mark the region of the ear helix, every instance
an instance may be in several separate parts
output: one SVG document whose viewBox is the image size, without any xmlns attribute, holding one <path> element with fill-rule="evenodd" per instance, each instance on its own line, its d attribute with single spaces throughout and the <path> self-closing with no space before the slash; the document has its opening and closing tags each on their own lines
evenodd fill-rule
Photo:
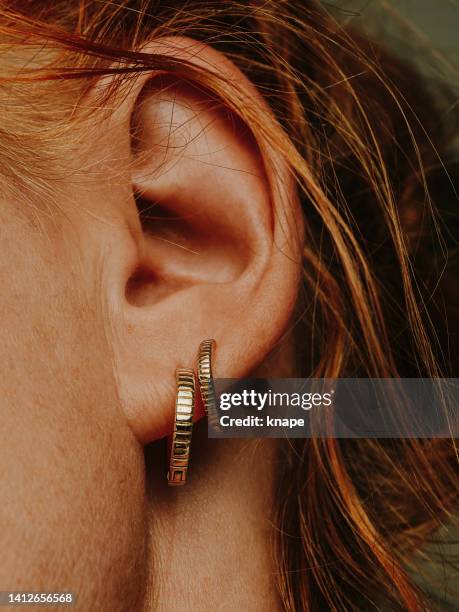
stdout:
<svg viewBox="0 0 459 612">
<path fill-rule="evenodd" d="M 174 431 L 169 440 L 169 469 L 167 477 L 169 486 L 185 485 L 189 465 L 194 411 L 196 401 L 195 382 L 195 375 L 192 369 L 177 368 L 176 373 L 176 393 Z M 197 363 L 198 380 L 200 391 L 206 414 L 211 418 L 216 418 L 216 406 L 212 372 L 212 358 L 216 345 L 215 340 L 211 339 L 202 341 L 199 348 Z"/>
</svg>

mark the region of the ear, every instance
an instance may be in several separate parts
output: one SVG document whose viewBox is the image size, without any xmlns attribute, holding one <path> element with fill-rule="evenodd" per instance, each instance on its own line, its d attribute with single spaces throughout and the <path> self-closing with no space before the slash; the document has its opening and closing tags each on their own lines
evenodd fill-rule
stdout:
<svg viewBox="0 0 459 612">
<path fill-rule="evenodd" d="M 107 128 L 113 135 L 112 147 L 122 158 L 130 130 L 132 188 L 136 199 L 138 219 L 132 232 L 113 231 L 112 246 L 115 289 L 110 296 L 113 347 L 120 397 L 128 422 L 139 441 L 145 443 L 169 433 L 174 425 L 175 368 L 195 366 L 198 346 L 203 339 L 214 338 L 217 344 L 214 362 L 214 377 L 241 377 L 252 371 L 271 351 L 288 326 L 296 300 L 300 275 L 302 234 L 300 209 L 293 179 L 286 164 L 216 97 L 176 76 L 143 74 L 130 89 L 120 110 L 114 113 Z M 182 38 L 171 38 L 152 45 L 143 51 L 173 55 L 215 71 L 274 122 L 258 93 L 241 72 L 222 54 L 200 43 Z M 135 250 L 122 248 L 123 241 L 135 243 Z M 130 253 L 120 262 L 122 252 Z"/>
</svg>

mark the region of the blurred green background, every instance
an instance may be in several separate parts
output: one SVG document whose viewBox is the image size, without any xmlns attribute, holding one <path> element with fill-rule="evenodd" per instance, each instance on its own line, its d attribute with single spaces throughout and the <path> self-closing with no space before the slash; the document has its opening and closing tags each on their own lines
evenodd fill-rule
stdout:
<svg viewBox="0 0 459 612">
<path fill-rule="evenodd" d="M 339 14 L 344 23 L 354 26 L 367 35 L 382 40 L 386 47 L 393 50 L 400 56 L 405 57 L 417 64 L 418 68 L 432 80 L 432 87 L 445 86 L 451 93 L 451 104 L 447 112 L 453 124 L 459 124 L 459 0 L 323 0 L 323 4 L 334 14 Z M 459 131 L 454 144 L 455 157 L 459 152 Z"/>
<path fill-rule="evenodd" d="M 352 23 L 370 34 L 377 34 L 387 39 L 389 43 L 398 46 L 402 53 L 419 55 L 421 61 L 428 61 L 431 69 L 436 70 L 437 76 L 448 81 L 450 85 L 457 86 L 459 79 L 459 0 L 330 0 L 323 3 L 330 8 L 334 7 L 342 13 L 344 20 Z M 423 49 L 435 57 L 429 59 L 421 56 Z M 416 60 L 417 56 L 410 58 Z"/>
</svg>

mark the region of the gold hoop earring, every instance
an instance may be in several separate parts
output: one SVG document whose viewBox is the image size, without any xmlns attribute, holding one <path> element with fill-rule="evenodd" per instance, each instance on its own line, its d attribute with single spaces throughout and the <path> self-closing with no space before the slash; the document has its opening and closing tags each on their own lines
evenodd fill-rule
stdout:
<svg viewBox="0 0 459 612">
<path fill-rule="evenodd" d="M 199 347 L 197 368 L 200 391 L 206 414 L 213 422 L 216 418 L 216 402 L 214 385 L 213 381 L 212 366 L 213 353 L 216 348 L 216 343 L 214 339 L 209 339 L 202 341 Z"/>
<path fill-rule="evenodd" d="M 190 456 L 193 421 L 193 417 L 195 402 L 195 378 L 193 370 L 177 368 L 176 373 L 176 384 L 177 390 L 176 394 L 175 415 L 174 432 L 170 438 L 169 469 L 167 477 L 169 486 L 185 485 L 186 480 Z"/>
</svg>

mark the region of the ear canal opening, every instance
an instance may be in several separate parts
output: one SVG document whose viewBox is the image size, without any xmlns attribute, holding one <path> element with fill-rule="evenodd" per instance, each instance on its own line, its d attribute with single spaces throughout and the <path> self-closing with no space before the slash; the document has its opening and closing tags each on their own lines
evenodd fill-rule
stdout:
<svg viewBox="0 0 459 612">
<path fill-rule="evenodd" d="M 128 302 L 133 306 L 140 307 L 149 306 L 162 300 L 168 296 L 190 285 L 189 283 L 175 279 L 167 279 L 162 277 L 146 266 L 140 266 L 131 276 L 126 284 L 125 295 Z"/>
<path fill-rule="evenodd" d="M 150 234 L 155 234 L 158 230 L 158 225 L 163 221 L 172 221 L 180 219 L 168 211 L 166 207 L 162 205 L 159 201 L 152 200 L 143 196 L 141 192 L 134 192 L 134 198 L 139 218 L 143 231 Z"/>
</svg>

